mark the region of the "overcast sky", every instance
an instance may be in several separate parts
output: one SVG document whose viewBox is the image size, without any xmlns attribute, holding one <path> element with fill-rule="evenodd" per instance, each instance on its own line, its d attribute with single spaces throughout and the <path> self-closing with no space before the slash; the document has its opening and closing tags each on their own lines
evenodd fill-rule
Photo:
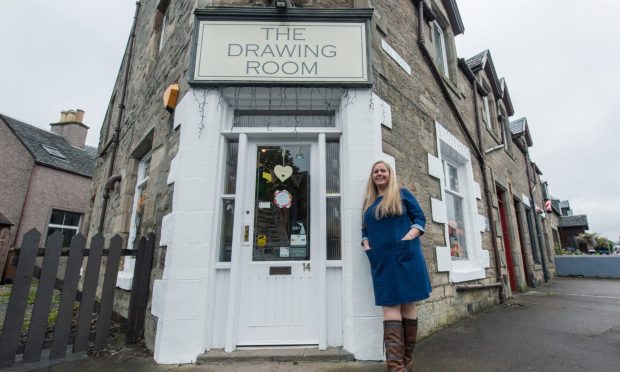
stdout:
<svg viewBox="0 0 620 372">
<path fill-rule="evenodd" d="M 516 113 L 511 119 L 527 117 L 534 143 L 531 153 L 549 182 L 551 193 L 561 199 L 568 199 L 575 214 L 587 214 L 590 229 L 616 241 L 620 233 L 620 155 L 620 125 L 616 122 L 620 115 L 620 69 L 619 65 L 620 1 L 604 0 L 459 0 L 458 4 L 465 27 L 465 34 L 457 37 L 458 56 L 467 58 L 489 48 L 499 77 L 505 77 Z M 85 109 L 85 123 L 91 127 L 86 144 L 96 146 L 100 128 L 127 41 L 135 9 L 134 0 L 93 1 L 75 0 L 2 0 L 0 15 L 0 88 L 0 112 L 48 130 L 49 123 L 58 121 L 61 109 Z"/>
</svg>

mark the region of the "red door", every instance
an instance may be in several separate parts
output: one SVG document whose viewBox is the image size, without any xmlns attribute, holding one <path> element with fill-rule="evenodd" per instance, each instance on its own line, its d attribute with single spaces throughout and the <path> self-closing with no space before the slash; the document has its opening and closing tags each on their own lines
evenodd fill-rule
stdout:
<svg viewBox="0 0 620 372">
<path fill-rule="evenodd" d="M 515 272 L 510 241 L 510 233 L 508 227 L 506 211 L 504 201 L 504 197 L 505 193 L 501 190 L 497 188 L 497 193 L 499 208 L 499 212 L 502 229 L 502 235 L 505 249 L 506 263 L 509 275 L 510 288 L 514 291 L 517 289 Z"/>
</svg>

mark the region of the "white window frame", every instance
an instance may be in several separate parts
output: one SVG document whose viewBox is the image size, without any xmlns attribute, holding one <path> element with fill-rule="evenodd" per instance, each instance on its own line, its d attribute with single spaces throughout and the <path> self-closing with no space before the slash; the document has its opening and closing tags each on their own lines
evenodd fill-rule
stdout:
<svg viewBox="0 0 620 372">
<path fill-rule="evenodd" d="M 490 267 L 489 251 L 482 248 L 482 241 L 481 232 L 485 231 L 484 222 L 484 216 L 479 215 L 477 202 L 479 191 L 479 185 L 475 182 L 470 151 L 468 147 L 439 123 L 436 121 L 438 159 L 429 154 L 429 174 L 434 177 L 439 178 L 441 187 L 441 200 L 431 200 L 432 207 L 433 221 L 444 224 L 445 247 L 436 247 L 437 267 L 439 272 L 449 271 L 450 282 L 462 282 L 472 280 L 482 279 L 486 277 L 485 268 Z M 447 179 L 443 173 L 443 165 L 445 161 L 458 165 L 459 174 L 464 205 L 463 207 L 468 258 L 464 260 L 452 260 L 450 253 L 448 229 L 447 223 L 446 186 Z M 440 172 L 436 171 L 438 166 Z"/>
<path fill-rule="evenodd" d="M 491 120 L 491 116 L 490 111 L 488 96 L 483 96 L 483 103 L 484 117 L 487 124 L 487 128 L 492 131 L 493 131 Z"/>
<path fill-rule="evenodd" d="M 460 199 L 463 216 L 463 221 L 466 229 L 465 234 L 465 245 L 467 256 L 469 258 L 469 247 L 473 244 L 470 232 L 468 228 L 472 224 L 470 216 L 471 214 L 467 200 L 468 188 L 466 182 L 464 181 L 465 177 L 464 173 L 465 173 L 464 165 L 455 161 L 448 156 L 442 154 L 442 161 L 444 168 L 444 178 L 442 198 L 447 203 L 446 194 L 449 194 L 456 198 Z M 450 186 L 449 173 L 448 167 L 450 166 L 454 167 L 457 171 L 457 180 L 459 184 L 459 191 L 452 190 Z M 449 247 L 451 245 L 448 228 L 446 228 L 445 231 L 447 237 L 446 241 Z M 446 203 L 446 211 L 448 210 L 448 206 Z"/>
<path fill-rule="evenodd" d="M 48 221 L 47 229 L 52 228 L 66 229 L 75 230 L 75 232 L 74 236 L 78 234 L 79 234 L 82 220 L 82 214 L 78 212 L 75 212 L 61 209 L 57 208 L 52 208 Z M 54 211 L 57 211 L 65 213 L 70 213 L 79 215 L 78 225 L 76 226 L 72 225 L 56 224 L 52 224 L 51 221 L 52 215 Z M 47 235 L 46 237 L 46 243 L 47 241 Z"/>
<path fill-rule="evenodd" d="M 168 17 L 167 10 L 166 8 L 162 21 L 159 42 L 158 50 L 160 53 L 163 48 L 165 40 L 165 34 L 167 26 L 168 21 Z"/>
<path fill-rule="evenodd" d="M 448 55 L 445 40 L 445 36 L 442 28 L 437 21 L 433 21 L 432 24 L 434 43 L 436 43 L 436 47 L 435 51 L 437 51 L 437 45 L 441 52 L 442 56 L 436 55 L 437 62 L 444 75 L 449 78 Z"/>
<path fill-rule="evenodd" d="M 138 233 L 136 225 L 136 217 L 139 197 L 143 188 L 147 187 L 150 174 L 145 176 L 145 166 L 151 159 L 151 154 L 150 152 L 141 158 L 138 166 L 137 179 L 134 191 L 134 195 L 132 203 L 132 209 L 127 247 L 127 249 L 134 249 L 134 244 Z M 125 256 L 123 269 L 119 271 L 117 279 L 117 287 L 127 290 L 131 290 L 132 286 L 135 263 L 135 257 Z"/>
</svg>

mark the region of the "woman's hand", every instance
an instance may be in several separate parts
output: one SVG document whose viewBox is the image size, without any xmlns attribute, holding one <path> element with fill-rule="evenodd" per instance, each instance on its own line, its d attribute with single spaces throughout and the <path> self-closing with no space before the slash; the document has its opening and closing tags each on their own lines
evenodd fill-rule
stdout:
<svg viewBox="0 0 620 372">
<path fill-rule="evenodd" d="M 362 247 L 363 245 L 364 252 L 369 251 L 371 248 L 367 239 L 363 239 L 365 240 L 362 243 Z"/>
<path fill-rule="evenodd" d="M 419 236 L 419 230 L 416 228 L 412 228 L 405 234 L 401 240 L 412 240 Z"/>
</svg>

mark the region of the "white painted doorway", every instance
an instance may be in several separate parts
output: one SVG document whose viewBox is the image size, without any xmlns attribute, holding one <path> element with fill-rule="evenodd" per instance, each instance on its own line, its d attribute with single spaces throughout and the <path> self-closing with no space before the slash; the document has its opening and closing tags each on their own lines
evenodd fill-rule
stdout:
<svg viewBox="0 0 620 372">
<path fill-rule="evenodd" d="M 239 273 L 240 293 L 237 346 L 294 345 L 318 345 L 321 327 L 319 314 L 320 298 L 318 269 L 319 226 L 319 154 L 317 141 L 293 141 L 271 142 L 249 139 L 244 163 L 239 164 L 246 180 L 242 190 L 243 200 L 241 224 L 234 229 L 241 232 Z"/>
</svg>

